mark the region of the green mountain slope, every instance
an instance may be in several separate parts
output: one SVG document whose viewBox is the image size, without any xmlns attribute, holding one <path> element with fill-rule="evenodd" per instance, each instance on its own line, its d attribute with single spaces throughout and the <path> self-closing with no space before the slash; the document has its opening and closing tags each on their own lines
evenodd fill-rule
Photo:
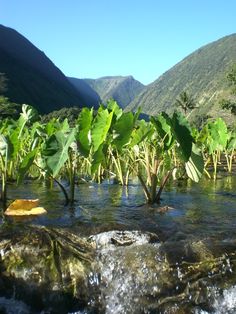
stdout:
<svg viewBox="0 0 236 314">
<path fill-rule="evenodd" d="M 155 81 L 146 87 L 131 103 L 126 110 L 135 110 L 141 105 L 143 112 L 154 115 L 161 111 L 171 112 L 175 109 L 174 105 L 176 100 L 182 91 L 185 91 L 192 95 L 198 104 L 198 108 L 194 109 L 193 115 L 204 115 L 208 114 L 212 116 L 217 116 L 222 115 L 229 118 L 229 114 L 225 111 L 221 110 L 218 102 L 221 98 L 229 93 L 226 77 L 226 73 L 236 61 L 236 33 L 216 41 L 205 46 L 192 53 L 161 76 Z"/>
<path fill-rule="evenodd" d="M 65 107 L 86 105 L 86 101 L 64 75 L 50 60 L 47 56 L 24 37 L 16 31 L 10 28 L 0 25 L 0 73 L 4 73 L 7 79 L 7 91 L 3 93 L 12 101 L 20 104 L 25 103 L 35 106 L 41 113 L 45 113 Z"/>
<path fill-rule="evenodd" d="M 109 76 L 96 79 L 85 79 L 85 82 L 90 85 L 92 89 L 96 91 L 100 97 L 103 103 L 112 98 L 117 101 L 118 104 L 123 108 L 124 108 L 144 89 L 144 85 L 142 84 L 131 76 Z"/>
</svg>

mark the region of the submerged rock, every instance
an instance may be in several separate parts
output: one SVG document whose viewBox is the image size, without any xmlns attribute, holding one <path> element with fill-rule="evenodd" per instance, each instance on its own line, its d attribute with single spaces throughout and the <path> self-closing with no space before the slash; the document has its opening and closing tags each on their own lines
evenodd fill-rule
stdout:
<svg viewBox="0 0 236 314">
<path fill-rule="evenodd" d="M 209 239 L 192 241 L 169 242 L 163 243 L 158 242 L 150 243 L 143 233 L 144 241 L 134 241 L 131 245 L 123 246 L 113 244 L 111 240 L 114 235 L 111 233 L 106 233 L 95 236 L 99 245 L 97 260 L 97 270 L 100 274 L 100 283 L 101 299 L 103 299 L 106 314 L 117 313 L 133 313 L 137 314 L 146 313 L 194 313 L 198 309 L 211 311 L 214 300 L 214 296 L 210 292 L 213 287 L 218 289 L 219 293 L 225 289 L 236 283 L 236 274 L 234 270 L 236 266 L 235 251 L 236 253 L 236 243 L 217 241 Z M 101 240 L 109 238 L 108 245 Z"/>
<path fill-rule="evenodd" d="M 142 245 L 140 244 L 156 242 L 158 241 L 158 237 L 156 234 L 148 232 L 134 231 L 119 231 L 115 230 L 113 231 L 103 232 L 89 237 L 89 241 L 90 241 L 95 244 L 96 249 L 110 249 L 115 248 L 119 246 L 129 246 L 133 244 Z"/>
</svg>

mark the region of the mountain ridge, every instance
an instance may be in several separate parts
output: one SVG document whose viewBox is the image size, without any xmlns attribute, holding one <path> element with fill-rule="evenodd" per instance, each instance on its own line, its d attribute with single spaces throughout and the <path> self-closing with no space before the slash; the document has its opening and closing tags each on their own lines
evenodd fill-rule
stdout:
<svg viewBox="0 0 236 314">
<path fill-rule="evenodd" d="M 227 72 L 236 60 L 236 33 L 226 36 L 201 47 L 187 56 L 163 74 L 156 80 L 150 84 L 128 105 L 127 110 L 136 110 L 141 105 L 144 113 L 151 114 L 156 114 L 161 111 L 173 112 L 175 110 L 174 103 L 182 91 L 186 91 L 194 97 L 199 106 L 195 111 L 201 114 L 205 114 L 209 113 L 214 116 L 217 110 L 222 110 L 215 104 L 212 108 L 212 103 L 217 102 L 223 94 L 228 93 L 227 83 L 225 77 Z M 226 116 L 229 114 L 224 111 L 219 112 Z"/>
<path fill-rule="evenodd" d="M 112 98 L 117 101 L 118 104 L 124 109 L 134 98 L 138 94 L 143 90 L 144 86 L 142 83 L 134 79 L 135 78 L 131 75 L 127 76 L 106 76 L 95 79 L 84 79 L 85 82 L 90 85 L 91 89 L 92 87 L 100 97 L 102 102 L 105 103 Z"/>
<path fill-rule="evenodd" d="M 44 53 L 31 43 L 29 40 L 12 28 L 6 27 L 0 24 L 0 72 L 6 75 L 8 88 L 4 95 L 8 97 L 12 101 L 20 103 L 27 103 L 36 107 L 41 113 L 45 113 L 68 106 L 80 106 L 85 105 L 85 101 L 80 94 L 68 80 L 65 76 Z"/>
</svg>

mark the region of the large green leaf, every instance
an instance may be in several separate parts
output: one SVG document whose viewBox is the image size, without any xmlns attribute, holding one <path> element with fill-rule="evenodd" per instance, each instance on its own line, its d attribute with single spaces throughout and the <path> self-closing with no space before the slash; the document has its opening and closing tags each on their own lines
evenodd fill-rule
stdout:
<svg viewBox="0 0 236 314">
<path fill-rule="evenodd" d="M 7 139 L 4 135 L 0 134 L 0 154 L 3 156 L 7 155 L 8 147 L 8 143 Z"/>
<path fill-rule="evenodd" d="M 93 112 L 92 108 L 91 110 L 87 108 L 83 108 L 78 118 L 78 122 L 79 130 L 78 135 L 77 133 L 76 138 L 78 141 L 78 149 L 86 158 L 89 154 L 91 144 L 90 133 L 93 116 Z"/>
<path fill-rule="evenodd" d="M 116 101 L 112 99 L 110 99 L 107 103 L 107 107 L 108 111 L 112 111 L 113 112 L 115 117 L 117 118 L 115 119 L 119 119 L 123 112 L 122 108 L 120 108 Z"/>
<path fill-rule="evenodd" d="M 49 136 L 53 135 L 58 129 L 57 128 L 57 123 L 55 118 L 51 120 L 46 124 L 45 129 L 46 134 Z"/>
<path fill-rule="evenodd" d="M 208 134 L 207 141 L 210 155 L 211 154 L 215 151 L 218 150 L 219 150 L 223 151 L 225 148 L 227 144 L 228 136 L 229 138 L 227 127 L 225 123 L 221 118 L 218 118 L 213 122 L 208 123 L 207 128 L 208 126 Z"/>
<path fill-rule="evenodd" d="M 65 135 L 63 132 L 59 131 L 57 132 L 48 139 L 45 143 L 44 149 L 43 149 L 42 153 L 43 157 L 45 157 L 47 168 L 50 172 L 50 173 L 54 178 L 57 175 L 69 157 L 68 152 L 68 150 L 70 146 L 75 139 L 75 134 L 74 128 L 69 135 Z"/>
<path fill-rule="evenodd" d="M 191 155 L 189 159 L 185 164 L 186 174 L 187 172 L 188 177 L 194 181 L 195 182 L 199 182 L 200 179 L 204 170 L 204 162 L 203 157 L 200 151 L 200 149 L 199 151 L 194 143 L 192 147 L 192 151 Z"/>
<path fill-rule="evenodd" d="M 231 134 L 230 135 L 227 145 L 226 150 L 227 148 L 227 152 L 230 151 L 231 153 L 234 149 L 235 151 L 236 145 L 236 134 L 235 132 Z"/>
<path fill-rule="evenodd" d="M 130 146 L 132 147 L 141 143 L 146 138 L 154 132 L 154 130 L 151 126 L 150 123 L 145 122 L 144 120 L 140 120 L 140 122 L 139 120 L 135 129 L 134 128 L 131 135 L 131 139 Z"/>
<path fill-rule="evenodd" d="M 24 177 L 29 169 L 33 163 L 38 150 L 37 148 L 27 154 L 22 161 L 19 167 L 17 179 L 17 183 L 19 184 L 23 181 Z"/>
<path fill-rule="evenodd" d="M 25 121 L 31 121 L 38 118 L 38 114 L 37 110 L 33 107 L 29 105 L 25 104 L 23 104 L 22 107 L 22 111 L 20 115 L 21 118 Z"/>
<path fill-rule="evenodd" d="M 105 159 L 105 155 L 103 151 L 104 147 L 102 144 L 93 155 L 92 163 L 91 168 L 91 174 L 93 174 L 97 171 L 99 166 Z"/>
<path fill-rule="evenodd" d="M 20 141 L 18 137 L 19 135 L 19 130 L 18 128 L 14 130 L 15 131 L 10 132 L 9 136 L 9 140 L 11 144 L 12 150 L 11 148 L 11 153 L 10 155 L 12 159 L 16 158 L 19 153 L 21 149 L 22 142 L 22 138 Z"/>
<path fill-rule="evenodd" d="M 186 162 L 188 161 L 191 155 L 192 151 L 192 146 L 193 140 L 189 126 L 189 125 L 186 119 L 181 113 L 176 112 L 173 114 L 172 123 L 173 131 L 176 141 L 177 139 L 178 145 L 178 149 L 183 160 Z"/>
<path fill-rule="evenodd" d="M 164 149 L 166 150 L 170 149 L 174 141 L 173 135 L 172 132 L 172 125 L 171 118 L 164 112 L 163 112 L 156 117 L 151 117 L 151 121 L 153 124 L 157 132 L 163 141 L 164 145 Z"/>
<path fill-rule="evenodd" d="M 0 135 L 0 154 L 3 156 L 5 156 L 6 161 L 10 159 L 11 159 L 13 152 L 13 146 L 11 141 L 9 137 L 10 136 L 5 136 L 1 134 Z"/>
<path fill-rule="evenodd" d="M 126 112 L 128 113 L 123 113 L 122 115 L 115 124 L 113 128 L 113 140 L 112 144 L 116 146 L 116 148 L 120 151 L 124 145 L 126 145 L 130 140 L 131 134 L 133 129 L 134 117 L 132 112 Z"/>
<path fill-rule="evenodd" d="M 109 113 L 107 109 L 99 109 L 92 126 L 91 135 L 94 152 L 96 152 L 100 146 L 102 144 L 103 144 L 106 138 L 106 137 L 111 125 L 113 115 L 113 111 Z"/>
</svg>

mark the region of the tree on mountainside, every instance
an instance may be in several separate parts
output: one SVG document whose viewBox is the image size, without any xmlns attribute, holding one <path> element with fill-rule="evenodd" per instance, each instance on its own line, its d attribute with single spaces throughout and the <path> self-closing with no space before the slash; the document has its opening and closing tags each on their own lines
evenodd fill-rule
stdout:
<svg viewBox="0 0 236 314">
<path fill-rule="evenodd" d="M 225 98 L 220 101 L 220 106 L 221 104 L 222 109 L 230 110 L 233 115 L 236 115 L 236 63 L 235 63 L 227 74 L 226 77 L 231 88 L 231 92 L 229 98 L 225 99 Z"/>
<path fill-rule="evenodd" d="M 232 94 L 236 95 L 236 62 L 232 67 L 230 71 L 228 73 L 226 77 L 227 77 L 229 83 L 232 87 Z"/>
<path fill-rule="evenodd" d="M 184 91 L 178 96 L 180 97 L 176 99 L 176 103 L 174 104 L 178 107 L 181 107 L 183 110 L 185 115 L 187 115 L 187 112 L 195 108 L 196 106 L 196 105 L 195 101 L 191 95 L 190 95 L 185 91 Z"/>
<path fill-rule="evenodd" d="M 223 109 L 230 110 L 233 115 L 236 115 L 236 102 L 231 99 L 222 99 L 220 102 L 220 104 L 222 108 Z"/>
<path fill-rule="evenodd" d="M 0 95 L 4 93 L 7 89 L 7 79 L 4 73 L 0 73 Z"/>
<path fill-rule="evenodd" d="M 18 104 L 11 102 L 10 102 L 8 98 L 0 95 L 0 121 L 1 119 L 10 118 L 16 119 L 19 117 L 21 110 L 21 106 Z"/>
<path fill-rule="evenodd" d="M 77 107 L 72 107 L 68 108 L 64 107 L 59 110 L 55 110 L 49 113 L 42 116 L 41 119 L 43 123 L 45 123 L 49 122 L 52 118 L 58 119 L 61 121 L 62 121 L 66 118 L 67 118 L 70 125 L 73 125 L 77 119 L 80 112 L 81 112 L 81 108 Z"/>
</svg>

